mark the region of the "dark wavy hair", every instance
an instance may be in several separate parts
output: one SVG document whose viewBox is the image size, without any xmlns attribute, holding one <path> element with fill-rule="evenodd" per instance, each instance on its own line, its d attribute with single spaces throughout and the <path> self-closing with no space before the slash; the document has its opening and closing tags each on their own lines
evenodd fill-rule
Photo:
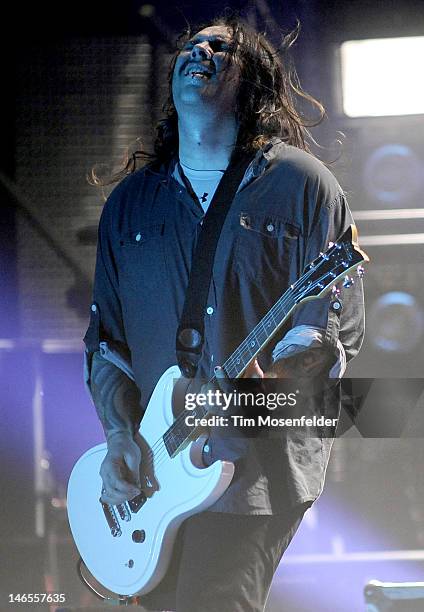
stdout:
<svg viewBox="0 0 424 612">
<path fill-rule="evenodd" d="M 233 43 L 229 51 L 240 68 L 241 76 L 239 89 L 236 100 L 236 116 L 239 126 L 238 136 L 234 152 L 253 152 L 263 146 L 273 137 L 278 137 L 289 144 L 311 153 L 310 144 L 315 143 L 308 129 L 318 125 L 325 117 L 325 110 L 321 103 L 302 89 L 295 68 L 287 52 L 297 40 L 300 30 L 300 23 L 284 37 L 278 49 L 271 44 L 264 34 L 257 32 L 237 16 L 227 15 L 216 18 L 210 22 L 187 28 L 178 38 L 176 51 L 171 59 L 168 77 L 168 97 L 163 107 L 164 117 L 158 122 L 153 154 L 140 149 L 126 155 L 121 169 L 106 180 L 101 180 L 93 169 L 91 182 L 97 185 L 105 185 L 117 182 L 148 161 L 161 163 L 165 163 L 178 153 L 178 118 L 172 95 L 172 76 L 178 55 L 188 40 L 197 32 L 207 27 L 221 25 L 228 27 L 232 31 Z M 306 101 L 318 115 L 313 119 L 304 115 L 300 108 Z"/>
</svg>

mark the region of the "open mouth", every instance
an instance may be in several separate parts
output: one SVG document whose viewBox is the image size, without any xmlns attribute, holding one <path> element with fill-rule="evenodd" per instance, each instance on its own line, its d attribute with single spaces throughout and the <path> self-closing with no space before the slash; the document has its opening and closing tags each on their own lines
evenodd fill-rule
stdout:
<svg viewBox="0 0 424 612">
<path fill-rule="evenodd" d="M 199 79 L 208 80 L 212 77 L 214 72 L 201 65 L 191 65 L 187 66 L 185 70 L 184 75 L 189 77 L 193 79 Z"/>
</svg>

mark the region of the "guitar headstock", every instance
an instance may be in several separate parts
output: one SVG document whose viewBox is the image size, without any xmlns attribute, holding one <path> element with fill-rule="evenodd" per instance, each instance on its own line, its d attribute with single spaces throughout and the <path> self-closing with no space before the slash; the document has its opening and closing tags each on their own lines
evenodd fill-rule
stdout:
<svg viewBox="0 0 424 612">
<path fill-rule="evenodd" d="M 328 291 L 338 280 L 343 279 L 344 286 L 347 287 L 353 284 L 353 280 L 347 275 L 357 268 L 358 276 L 363 276 L 363 269 L 361 264 L 369 261 L 367 254 L 359 248 L 357 241 L 357 231 L 355 225 L 351 225 L 335 243 L 330 243 L 328 249 L 306 267 L 301 277 L 291 288 L 297 293 L 295 298 L 297 303 L 304 300 L 319 297 Z"/>
</svg>

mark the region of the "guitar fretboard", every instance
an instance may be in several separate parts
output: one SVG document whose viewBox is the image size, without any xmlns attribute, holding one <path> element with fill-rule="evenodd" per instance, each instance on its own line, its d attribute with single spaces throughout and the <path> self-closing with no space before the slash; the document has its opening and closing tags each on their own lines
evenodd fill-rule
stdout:
<svg viewBox="0 0 424 612">
<path fill-rule="evenodd" d="M 252 360 L 264 347 L 275 333 L 282 325 L 296 304 L 294 290 L 290 287 L 281 297 L 255 327 L 225 362 L 222 366 L 229 378 L 237 378 L 241 375 Z"/>
<path fill-rule="evenodd" d="M 291 286 L 280 298 L 224 363 L 222 366 L 227 376 L 232 379 L 240 377 L 248 365 L 265 346 L 276 331 L 280 328 L 296 305 L 296 293 Z M 162 437 L 169 456 L 173 456 L 181 446 L 191 438 L 198 427 L 189 427 L 184 417 L 180 415 Z M 208 415 L 208 407 L 197 406 L 189 413 L 195 418 L 202 418 Z M 216 382 L 216 376 L 210 380 L 212 384 Z"/>
</svg>

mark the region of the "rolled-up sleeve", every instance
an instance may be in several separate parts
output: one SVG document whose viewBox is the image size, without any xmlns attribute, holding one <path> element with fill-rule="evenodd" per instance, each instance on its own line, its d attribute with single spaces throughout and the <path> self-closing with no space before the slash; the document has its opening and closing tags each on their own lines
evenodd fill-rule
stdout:
<svg viewBox="0 0 424 612">
<path fill-rule="evenodd" d="M 275 345 L 273 352 L 273 362 L 290 357 L 312 348 L 324 348 L 335 357 L 329 373 L 330 377 L 342 377 L 346 368 L 346 363 L 357 354 L 362 343 L 364 332 L 364 304 L 362 279 L 355 277 L 353 286 L 345 288 L 338 282 L 338 293 L 330 292 L 320 298 L 305 302 L 294 311 L 291 330 Z M 330 204 L 322 206 L 319 216 L 310 233 L 305 246 L 304 266 L 306 266 L 328 248 L 330 242 L 335 242 L 354 222 L 344 195 L 341 191 Z"/>
<path fill-rule="evenodd" d="M 85 381 L 89 388 L 92 357 L 95 352 L 99 352 L 104 358 L 118 367 L 128 376 L 132 379 L 130 353 L 126 340 L 119 291 L 119 281 L 114 254 L 114 247 L 117 240 L 112 223 L 113 209 L 118 203 L 122 182 L 110 196 L 103 209 L 99 224 L 96 262 L 93 293 L 93 299 L 90 309 L 90 322 L 84 340 L 86 348 L 85 353 Z"/>
<path fill-rule="evenodd" d="M 343 345 L 338 338 L 334 351 L 326 347 L 325 342 L 325 329 L 320 329 L 306 325 L 300 325 L 291 329 L 275 347 L 272 354 L 272 359 L 274 363 L 281 359 L 289 358 L 311 349 L 323 348 L 330 352 L 334 353 L 334 361 L 329 370 L 329 378 L 341 378 L 346 370 L 346 354 Z"/>
</svg>

